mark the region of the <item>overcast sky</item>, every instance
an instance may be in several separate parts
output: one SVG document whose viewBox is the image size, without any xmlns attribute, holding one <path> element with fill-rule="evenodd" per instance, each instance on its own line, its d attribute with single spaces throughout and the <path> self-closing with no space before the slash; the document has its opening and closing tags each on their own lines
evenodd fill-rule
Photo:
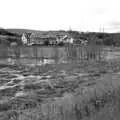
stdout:
<svg viewBox="0 0 120 120">
<path fill-rule="evenodd" d="M 45 30 L 68 30 L 70 27 L 72 30 L 85 31 L 94 31 L 98 32 L 99 31 L 103 31 L 103 27 L 105 32 L 120 32 L 120 4 L 119 0 L 1 0 L 0 3 L 0 27 L 7 28 L 22 28 L 26 29 Z"/>
</svg>

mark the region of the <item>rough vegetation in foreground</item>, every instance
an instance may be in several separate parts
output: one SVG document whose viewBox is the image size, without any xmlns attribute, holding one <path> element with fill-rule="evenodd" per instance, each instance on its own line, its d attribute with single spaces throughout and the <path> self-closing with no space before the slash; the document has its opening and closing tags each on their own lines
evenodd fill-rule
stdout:
<svg viewBox="0 0 120 120">
<path fill-rule="evenodd" d="M 119 120 L 120 92 L 120 83 L 119 79 L 120 75 L 117 73 L 120 69 L 119 62 L 112 62 L 112 64 L 107 62 L 95 63 L 92 62 L 90 63 L 87 62 L 83 64 L 62 64 L 54 66 L 52 64 L 52 71 L 51 71 L 51 66 L 47 67 L 45 71 L 50 71 L 47 73 L 41 73 L 42 78 L 38 78 L 37 84 L 32 84 L 36 82 L 36 77 L 30 77 L 33 79 L 28 79 L 26 78 L 22 80 L 21 79 L 13 79 L 15 74 L 20 74 L 24 76 L 35 75 L 37 68 L 32 69 L 23 67 L 17 68 L 12 66 L 8 66 L 10 70 L 4 66 L 2 66 L 0 73 L 1 78 L 4 76 L 5 79 L 9 81 L 12 77 L 13 81 L 13 84 L 9 84 L 9 86 L 18 85 L 13 88 L 9 88 L 0 90 L 0 97 L 1 95 L 0 104 L 0 120 L 82 120 L 80 119 L 87 120 L 102 120 L 100 119 L 107 120 L 114 119 Z M 22 90 L 20 82 L 25 80 L 24 92 L 29 93 L 25 96 L 18 96 L 23 94 L 22 92 L 16 95 L 16 92 L 20 92 Z M 43 83 L 48 79 L 52 84 Z M 87 73 L 82 76 L 80 73 Z M 41 85 L 40 81 L 44 81 Z M 6 82 L 4 79 L 2 81 Z"/>
</svg>

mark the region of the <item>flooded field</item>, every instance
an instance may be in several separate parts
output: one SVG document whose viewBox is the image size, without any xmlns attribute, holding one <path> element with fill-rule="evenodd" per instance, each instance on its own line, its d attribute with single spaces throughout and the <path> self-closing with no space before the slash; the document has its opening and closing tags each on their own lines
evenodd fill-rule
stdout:
<svg viewBox="0 0 120 120">
<path fill-rule="evenodd" d="M 31 92 L 36 92 L 37 90 L 40 94 L 41 93 L 42 99 L 49 97 L 49 93 L 51 96 L 52 94 L 56 96 L 61 96 L 63 91 L 64 92 L 71 91 L 71 92 L 75 89 L 73 88 L 78 86 L 77 85 L 80 81 L 80 83 L 84 82 L 81 80 L 79 81 L 80 76 L 81 77 L 84 77 L 88 75 L 89 74 L 83 73 L 78 73 L 80 72 L 72 73 L 71 74 L 72 70 L 70 73 L 66 70 L 62 69 L 60 69 L 56 71 L 55 69 L 47 71 L 46 73 L 43 73 L 35 75 L 36 72 L 31 71 L 27 72 L 29 71 L 14 70 L 13 68 L 5 67 L 4 67 L 0 69 L 0 78 L 1 76 L 0 85 L 0 95 L 1 100 L 4 99 L 5 95 L 7 97 L 9 97 L 9 99 L 14 99 L 17 97 L 21 96 L 25 96 L 30 95 Z M 34 70 L 36 69 L 38 68 L 34 68 Z M 75 79 L 76 81 L 76 82 L 74 81 Z M 51 97 L 53 97 L 52 95 Z M 60 92 L 57 92 L 58 91 Z"/>
<path fill-rule="evenodd" d="M 24 65 L 27 64 L 35 64 L 48 63 L 52 62 L 59 63 L 73 60 L 76 61 L 91 60 L 91 59 L 99 61 L 102 58 L 100 58 L 102 55 L 102 47 L 98 46 L 93 46 L 95 47 L 89 46 L 71 46 L 55 47 L 56 46 L 50 47 L 34 47 L 30 46 L 32 47 L 28 47 L 6 48 L 0 48 L 0 56 L 1 60 L 3 59 L 6 65 L 6 61 L 7 62 L 10 64 L 14 64 L 16 59 L 19 63 Z"/>
<path fill-rule="evenodd" d="M 107 53 L 106 59 L 109 60 L 120 59 L 120 51 L 111 51 Z"/>
<path fill-rule="evenodd" d="M 0 70 L 0 120 L 4 120 L 6 116 L 5 116 L 4 112 L 10 113 L 9 114 L 7 119 L 9 120 L 13 118 L 10 117 L 13 117 L 12 112 L 16 111 L 18 115 L 19 110 L 20 111 L 33 110 L 40 109 L 41 113 L 49 114 L 48 112 L 46 113 L 45 111 L 49 109 L 50 108 L 46 108 L 46 104 L 53 103 L 57 104 L 58 108 L 55 108 L 60 110 L 59 105 L 61 105 L 66 104 L 65 100 L 66 101 L 71 104 L 71 102 L 75 101 L 75 105 L 77 101 L 73 99 L 76 95 L 76 99 L 78 95 L 85 95 L 89 96 L 88 91 L 92 91 L 90 90 L 96 87 L 94 86 L 99 86 L 96 84 L 101 84 L 109 81 L 106 79 L 111 79 L 113 76 L 113 79 L 118 79 L 119 77 L 120 67 L 119 63 L 120 59 L 118 61 L 118 58 L 120 58 L 115 56 L 119 56 L 119 50 L 113 49 L 112 51 L 108 50 L 108 51 L 104 58 L 107 58 L 100 61 L 91 60 L 87 60 L 81 61 L 79 58 L 78 60 L 74 59 L 61 59 L 57 60 L 53 59 L 40 59 L 36 61 L 36 59 L 27 61 L 29 59 L 20 59 L 21 63 L 25 63 L 18 66 L 14 63 L 15 59 L 7 59 L 9 58 L 5 59 L 10 62 L 9 64 L 2 64 L 2 62 L 1 61 Z M 15 120 L 29 120 L 29 118 L 29 117 L 25 119 L 15 118 Z M 113 59 L 116 60 L 115 62 L 110 64 L 109 61 Z M 43 120 L 47 119 L 44 114 L 44 118 Z M 52 118 L 49 120 L 57 120 Z M 68 120 L 68 118 L 66 119 L 60 119 L 63 120 Z M 20 115 L 22 114 L 23 116 L 23 113 L 19 113 Z M 26 60 L 28 64 L 26 64 Z M 12 65 L 11 62 L 13 62 L 13 63 Z M 113 85 L 116 86 L 116 84 Z"/>
</svg>

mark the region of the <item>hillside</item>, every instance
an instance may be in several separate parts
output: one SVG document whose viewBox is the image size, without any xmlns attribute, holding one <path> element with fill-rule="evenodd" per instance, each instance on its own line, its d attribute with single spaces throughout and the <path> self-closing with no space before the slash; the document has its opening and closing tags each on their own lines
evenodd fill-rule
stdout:
<svg viewBox="0 0 120 120">
<path fill-rule="evenodd" d="M 5 29 L 1 28 L 0 29 L 0 45 L 9 45 L 13 42 L 17 42 L 20 46 L 21 42 L 21 35 L 19 34 L 10 32 Z"/>
<path fill-rule="evenodd" d="M 0 28 L 0 35 L 4 35 L 13 36 L 18 36 L 18 34 L 14 33 L 11 32 L 6 30 L 7 29 Z"/>
<path fill-rule="evenodd" d="M 34 33 L 38 32 L 42 33 L 43 31 L 32 30 L 26 29 L 6 29 L 8 32 L 21 34 L 25 32 L 29 33 L 30 32 Z"/>
<path fill-rule="evenodd" d="M 14 33 L 21 34 L 26 32 L 27 33 L 34 33 L 37 37 L 46 36 L 54 37 L 58 35 L 65 35 L 69 33 L 66 31 L 61 31 L 63 30 L 57 31 L 41 31 L 35 30 L 21 29 L 5 29 L 8 31 L 12 33 Z"/>
</svg>

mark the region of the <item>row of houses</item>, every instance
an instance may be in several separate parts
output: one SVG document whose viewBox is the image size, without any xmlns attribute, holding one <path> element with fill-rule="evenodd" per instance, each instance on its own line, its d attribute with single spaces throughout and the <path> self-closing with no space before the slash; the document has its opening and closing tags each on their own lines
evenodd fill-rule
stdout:
<svg viewBox="0 0 120 120">
<path fill-rule="evenodd" d="M 87 40 L 81 39 L 77 39 L 77 40 L 72 38 L 69 34 L 59 35 L 36 35 L 36 33 L 23 33 L 21 39 L 24 45 L 29 45 L 27 46 L 34 45 L 57 45 L 72 44 L 78 44 L 85 45 L 87 44 Z"/>
<path fill-rule="evenodd" d="M 17 45 L 25 45 L 29 46 L 34 45 L 58 45 L 73 44 L 85 45 L 87 44 L 87 40 L 86 40 L 82 38 L 76 39 L 72 37 L 69 33 L 65 32 L 59 32 L 61 31 L 55 32 L 46 32 L 42 33 L 42 32 L 35 33 L 31 33 L 25 32 L 21 34 L 13 33 L 11 33 L 4 29 L 0 29 L 0 45 L 16 46 Z"/>
</svg>

